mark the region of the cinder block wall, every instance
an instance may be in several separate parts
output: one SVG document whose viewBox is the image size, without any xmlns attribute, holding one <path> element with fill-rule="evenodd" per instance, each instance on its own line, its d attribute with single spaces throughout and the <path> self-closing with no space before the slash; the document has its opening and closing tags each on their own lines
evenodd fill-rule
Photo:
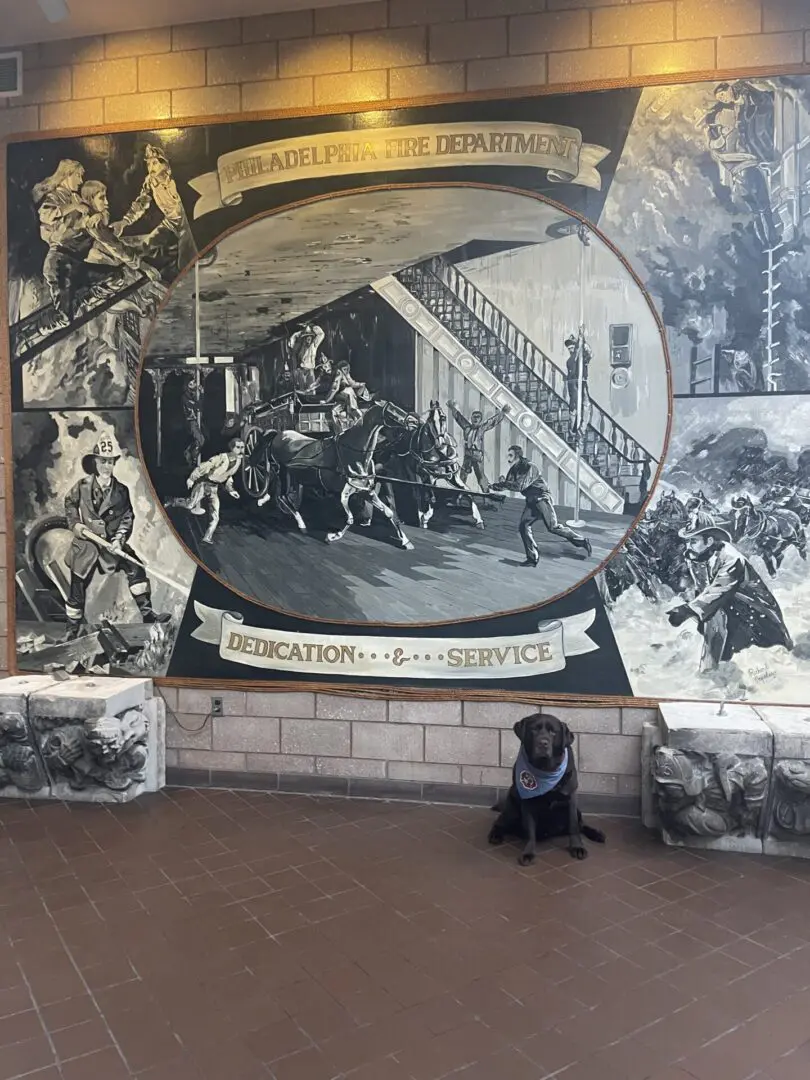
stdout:
<svg viewBox="0 0 810 1080">
<path fill-rule="evenodd" d="M 507 787 L 518 744 L 511 727 L 534 706 L 514 703 L 388 701 L 309 693 L 260 694 L 229 691 L 223 693 L 224 716 L 209 718 L 210 691 L 163 689 L 168 707 L 167 727 L 168 763 L 185 782 L 215 783 L 248 782 L 255 786 L 290 787 L 359 794 L 409 794 L 452 799 L 451 786 L 464 785 L 470 798 L 487 801 L 495 789 Z M 575 735 L 582 791 L 615 800 L 628 808 L 639 798 L 641 723 L 654 718 L 655 710 L 639 708 L 574 708 L 547 705 L 547 709 L 566 721 Z"/>
<path fill-rule="evenodd" d="M 35 46 L 25 49 L 26 94 L 0 108 L 0 134 L 81 126 L 194 117 L 235 112 L 332 105 L 419 96 L 567 83 L 727 68 L 801 64 L 810 59 L 810 4 L 805 0 L 657 0 L 630 4 L 625 0 L 376 0 L 319 10 L 232 19 Z"/>
<path fill-rule="evenodd" d="M 810 64 L 810 0 L 656 0 L 631 4 L 624 0 L 375 0 L 369 3 L 172 27 L 25 48 L 25 95 L 0 105 L 0 136 L 21 132 L 297 108 L 531 86 L 554 85 L 721 69 Z M 396 791 L 450 799 L 460 784 L 483 799 L 507 780 L 516 744 L 510 727 L 528 706 L 435 702 L 389 702 L 310 694 L 225 693 L 225 717 L 207 719 L 212 691 L 168 690 L 170 763 L 179 779 L 207 782 L 302 786 L 308 776 L 310 789 L 367 794 Z M 584 790 L 623 805 L 638 795 L 640 729 L 648 709 L 554 708 L 575 729 Z M 7 611 L 0 598 L 0 643 L 5 656 Z M 5 490 L 0 486 L 0 528 L 5 528 Z"/>
</svg>

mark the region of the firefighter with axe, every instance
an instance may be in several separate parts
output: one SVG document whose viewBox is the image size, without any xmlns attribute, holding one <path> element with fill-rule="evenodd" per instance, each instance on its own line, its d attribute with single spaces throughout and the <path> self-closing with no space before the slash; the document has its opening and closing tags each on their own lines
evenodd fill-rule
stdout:
<svg viewBox="0 0 810 1080">
<path fill-rule="evenodd" d="M 87 475 L 71 488 L 65 498 L 65 514 L 73 539 L 66 560 L 70 575 L 69 593 L 65 609 L 68 623 L 65 641 L 79 637 L 84 626 L 87 589 L 96 572 L 103 574 L 121 572 L 125 575 L 133 599 L 144 623 L 167 622 L 172 616 L 155 612 L 152 606 L 151 586 L 144 566 L 128 544 L 134 525 L 134 515 L 129 489 L 114 476 L 115 464 L 122 454 L 112 436 L 102 436 L 91 453 L 83 458 L 82 465 Z"/>
</svg>

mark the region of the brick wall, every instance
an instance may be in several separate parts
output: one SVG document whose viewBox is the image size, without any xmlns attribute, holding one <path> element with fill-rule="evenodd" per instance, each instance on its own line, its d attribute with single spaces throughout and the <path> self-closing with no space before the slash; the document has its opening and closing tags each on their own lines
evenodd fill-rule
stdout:
<svg viewBox="0 0 810 1080">
<path fill-rule="evenodd" d="M 712 69 L 810 63 L 810 2 L 806 0 L 516 0 L 374 0 L 368 3 L 112 35 L 25 48 L 25 96 L 0 105 L 0 135 L 41 130 L 332 105 L 409 97 L 694 72 Z M 169 723 L 170 764 L 203 781 L 213 773 L 272 778 L 308 777 L 326 788 L 372 793 L 381 782 L 439 797 L 455 784 L 483 793 L 505 782 L 516 742 L 509 728 L 527 707 L 468 703 L 391 703 L 312 694 L 225 693 L 226 716 L 207 720 L 211 691 L 168 690 L 167 703 L 178 719 Z M 640 728 L 647 709 L 554 709 L 576 730 L 584 791 L 609 798 L 637 796 Z M 6 606 L 0 601 L 0 637 L 5 647 Z M 4 520 L 4 488 L 0 485 L 0 528 Z"/>
</svg>

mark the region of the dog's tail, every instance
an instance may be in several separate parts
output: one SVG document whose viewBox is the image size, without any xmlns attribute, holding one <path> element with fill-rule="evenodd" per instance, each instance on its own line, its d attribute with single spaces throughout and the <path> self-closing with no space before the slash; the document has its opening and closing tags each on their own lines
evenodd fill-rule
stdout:
<svg viewBox="0 0 810 1080">
<path fill-rule="evenodd" d="M 581 825 L 581 833 L 587 838 L 597 843 L 604 844 L 606 841 L 606 836 L 604 832 L 587 825 Z"/>
</svg>

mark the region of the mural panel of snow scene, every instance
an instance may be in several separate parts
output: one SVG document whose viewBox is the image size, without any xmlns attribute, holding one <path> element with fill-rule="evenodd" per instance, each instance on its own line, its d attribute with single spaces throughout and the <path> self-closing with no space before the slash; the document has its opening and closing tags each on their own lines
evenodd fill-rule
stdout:
<svg viewBox="0 0 810 1080">
<path fill-rule="evenodd" d="M 641 696 L 661 695 L 662 687 L 676 688 L 678 697 L 708 697 L 789 703 L 804 701 L 810 670 L 810 614 L 806 532 L 810 519 L 810 399 L 771 395 L 757 399 L 677 401 L 666 466 L 651 505 L 621 553 L 610 563 L 600 578 L 611 620 L 634 692 Z"/>
</svg>

